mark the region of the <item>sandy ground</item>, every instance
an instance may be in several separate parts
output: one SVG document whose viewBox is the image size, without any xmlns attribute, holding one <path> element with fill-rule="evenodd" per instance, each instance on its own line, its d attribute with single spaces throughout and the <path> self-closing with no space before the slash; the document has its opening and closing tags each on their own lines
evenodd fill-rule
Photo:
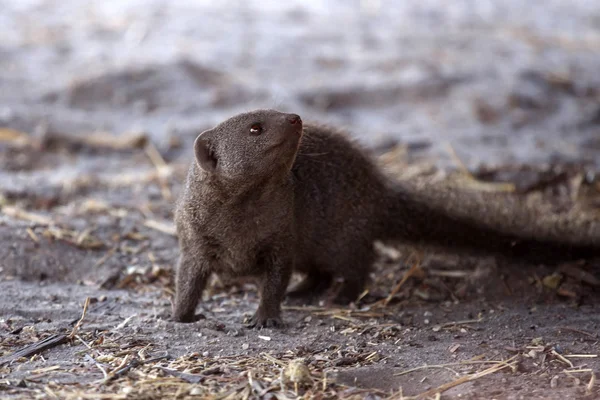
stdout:
<svg viewBox="0 0 600 400">
<path fill-rule="evenodd" d="M 278 385 L 279 371 L 293 359 L 303 357 L 316 382 L 308 391 L 326 397 L 384 398 L 393 394 L 415 395 L 498 364 L 454 364 L 466 360 L 515 362 L 506 368 L 447 390 L 441 398 L 492 399 L 598 398 L 600 389 L 593 379 L 599 373 L 599 260 L 565 266 L 517 265 L 499 260 L 474 260 L 443 255 L 428 259 L 385 308 L 377 306 L 410 267 L 393 252 L 384 254 L 373 275 L 370 293 L 359 306 L 333 310 L 316 304 L 303 307 L 288 305 L 285 312 L 286 330 L 257 332 L 243 328 L 243 320 L 258 304 L 253 285 L 214 282 L 199 310 L 207 317 L 191 325 L 168 322 L 174 263 L 178 254 L 175 237 L 168 232 L 173 203 L 191 157 L 190 144 L 200 131 L 239 111 L 265 106 L 299 113 L 303 118 L 340 125 L 377 153 L 391 170 L 426 171 L 430 164 L 447 172 L 464 166 L 481 179 L 514 181 L 522 190 L 539 190 L 552 203 L 576 177 L 591 194 L 586 206 L 598 210 L 597 176 L 600 171 L 600 10 L 592 1 L 458 2 L 449 7 L 441 0 L 398 2 L 318 2 L 224 1 L 216 5 L 201 1 L 62 2 L 1 0 L 0 6 L 0 110 L 0 356 L 7 357 L 21 347 L 57 333 L 70 333 L 81 314 L 86 297 L 92 300 L 78 332 L 78 338 L 38 355 L 0 365 L 1 397 L 101 398 L 104 392 L 129 397 L 159 398 L 175 394 L 162 368 L 217 370 L 198 384 L 180 377 L 180 397 L 230 391 L 231 396 L 270 397 L 276 390 L 261 392 L 255 385 Z M 151 365 L 131 365 L 131 358 L 166 355 Z M 132 368 L 104 383 L 102 370 L 116 372 L 120 363 Z M 399 374 L 415 367 L 451 364 Z M 246 373 L 255 368 L 254 387 Z M 151 386 L 149 377 L 167 386 Z"/>
</svg>

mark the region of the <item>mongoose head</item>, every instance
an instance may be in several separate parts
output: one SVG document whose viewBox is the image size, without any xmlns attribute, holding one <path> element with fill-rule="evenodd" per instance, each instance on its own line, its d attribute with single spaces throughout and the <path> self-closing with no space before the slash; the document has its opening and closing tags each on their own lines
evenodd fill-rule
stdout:
<svg viewBox="0 0 600 400">
<path fill-rule="evenodd" d="M 298 115 L 285 113 L 274 110 L 267 109 L 253 111 L 237 115 L 202 133 L 195 139 L 194 148 L 196 162 L 200 168 L 210 174 L 216 174 L 228 180 L 247 179 L 251 176 L 267 176 L 283 171 L 289 171 L 293 164 L 302 134 L 302 120 Z"/>
</svg>

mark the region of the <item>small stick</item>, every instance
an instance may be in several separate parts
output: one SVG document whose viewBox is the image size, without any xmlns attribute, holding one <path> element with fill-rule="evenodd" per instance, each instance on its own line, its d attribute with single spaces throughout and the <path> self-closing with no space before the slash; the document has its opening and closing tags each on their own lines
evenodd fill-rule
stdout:
<svg viewBox="0 0 600 400">
<path fill-rule="evenodd" d="M 554 350 L 552 350 L 551 353 L 553 355 L 566 364 L 569 365 L 570 368 L 574 368 L 574 366 L 571 361 L 567 359 L 560 354 Z"/>
<path fill-rule="evenodd" d="M 132 357 L 131 362 L 127 363 L 127 361 L 131 355 L 127 355 L 117 369 L 110 373 L 109 381 L 117 377 L 122 375 L 132 369 L 138 366 L 165 358 L 167 356 L 162 356 L 153 358 L 145 361 L 145 362 L 140 361 L 137 357 Z"/>
<path fill-rule="evenodd" d="M 0 142 L 8 142 L 15 145 L 19 147 L 31 144 L 32 141 L 30 135 L 24 132 L 8 128 L 0 128 Z"/>
<path fill-rule="evenodd" d="M 43 351 L 67 342 L 69 339 L 67 335 L 63 334 L 54 334 L 42 340 L 32 344 L 28 345 L 9 356 L 7 356 L 0 360 L 0 366 L 6 364 L 23 357 L 28 357 L 43 352 Z"/>
<path fill-rule="evenodd" d="M 150 219 L 149 219 L 144 222 L 144 225 L 147 227 L 158 231 L 172 236 L 177 236 L 176 230 L 174 226 L 165 222 L 161 222 L 156 220 Z"/>
<path fill-rule="evenodd" d="M 106 377 L 101 383 L 106 383 L 109 381 L 113 380 L 122 375 L 123 375 L 135 367 L 156 361 L 158 361 L 168 357 L 168 353 L 166 351 L 165 354 L 160 356 L 155 357 L 142 361 L 135 357 L 128 363 L 127 362 L 129 359 L 130 355 L 125 356 L 121 364 Z"/>
<path fill-rule="evenodd" d="M 202 382 L 206 377 L 201 374 L 192 374 L 181 372 L 177 370 L 159 366 L 154 367 L 157 368 L 169 375 L 183 380 L 189 383 L 194 384 L 198 384 Z"/>
<path fill-rule="evenodd" d="M 111 248 L 110 250 L 95 263 L 93 269 L 94 269 L 100 266 L 105 262 L 114 254 L 117 249 L 116 245 L 115 247 Z"/>
<path fill-rule="evenodd" d="M 491 183 L 479 180 L 471 173 L 462 160 L 458 155 L 455 150 L 453 146 L 449 143 L 447 143 L 446 146 L 449 154 L 463 174 L 471 184 L 480 190 L 490 190 L 502 192 L 514 192 L 516 188 L 515 184 L 509 182 L 505 182 Z"/>
<path fill-rule="evenodd" d="M 112 380 L 125 373 L 135 366 L 139 365 L 139 361 L 135 358 L 128 364 L 127 363 L 129 360 L 130 356 L 127 354 L 121 363 L 115 370 L 111 371 L 108 375 L 101 383 L 106 383 L 111 380 Z"/>
<path fill-rule="evenodd" d="M 146 364 L 165 359 L 169 357 L 169 354 L 166 350 L 163 355 L 156 356 L 145 360 L 140 363 L 142 364 Z"/>
<path fill-rule="evenodd" d="M 113 329 L 112 331 L 117 331 L 121 329 L 127 325 L 136 315 L 132 315 L 128 317 L 114 328 Z"/>
<path fill-rule="evenodd" d="M 590 380 L 586 387 L 586 393 L 587 393 L 591 394 L 593 387 L 594 386 L 596 381 L 596 377 L 594 372 L 592 372 L 591 375 Z"/>
<path fill-rule="evenodd" d="M 150 140 L 148 142 L 145 148 L 146 153 L 154 165 L 157 172 L 157 177 L 161 186 L 161 192 L 165 200 L 171 201 L 173 197 L 167 180 L 165 174 L 169 167 L 156 147 Z"/>
<path fill-rule="evenodd" d="M 100 362 L 99 362 L 93 357 L 88 354 L 86 354 L 86 358 L 88 358 L 93 361 L 95 365 L 99 368 L 103 375 L 103 379 L 105 380 L 108 379 L 108 374 L 106 370 L 102 365 Z M 87 345 L 86 343 L 82 341 L 83 343 Z M 77 338 L 81 339 L 77 336 Z"/>
<path fill-rule="evenodd" d="M 568 358 L 596 358 L 599 356 L 596 354 L 569 354 L 571 355 L 566 355 L 563 357 Z"/>
<path fill-rule="evenodd" d="M 270 361 L 280 366 L 285 367 L 287 364 L 275 358 L 267 353 L 263 353 L 265 352 L 261 353 L 262 356 L 269 361 Z"/>
<path fill-rule="evenodd" d="M 477 323 L 481 322 L 484 318 L 481 318 L 477 319 L 467 320 L 457 321 L 447 322 L 442 324 L 436 325 L 442 328 L 443 328 L 451 326 L 456 326 L 460 325 Z"/>
<path fill-rule="evenodd" d="M 455 371 L 447 367 L 454 366 L 469 365 L 488 364 L 504 364 L 504 361 L 486 360 L 466 360 L 459 362 L 451 363 L 435 365 L 425 365 L 406 370 L 398 373 L 394 374 L 394 376 L 399 376 L 403 375 L 420 370 L 424 369 L 433 368 L 444 368 L 448 369 L 457 375 L 460 375 Z"/>
<path fill-rule="evenodd" d="M 148 138 L 144 133 L 128 132 L 117 135 L 107 132 L 98 131 L 89 133 L 82 135 L 48 134 L 44 137 L 44 145 L 47 146 L 65 147 L 75 149 L 83 147 L 93 149 L 106 149 L 116 151 L 130 150 L 143 147 L 148 142 Z"/>
<path fill-rule="evenodd" d="M 60 398 L 47 386 L 46 387 L 45 385 L 44 390 L 50 397 L 57 399 Z"/>
<path fill-rule="evenodd" d="M 26 230 L 27 233 L 34 242 L 39 243 L 39 239 L 38 237 L 32 229 L 28 227 Z"/>
<path fill-rule="evenodd" d="M 439 387 L 431 389 L 416 396 L 416 399 L 423 399 L 435 394 L 440 393 L 440 394 L 452 388 L 462 384 L 482 377 L 501 370 L 508 367 L 512 367 L 516 365 L 516 363 L 508 363 L 513 360 L 516 356 L 515 356 L 510 359 L 506 361 L 479 372 L 472 375 L 467 375 L 460 378 L 456 380 L 439 386 Z"/>
<path fill-rule="evenodd" d="M 446 143 L 446 147 L 448 151 L 449 154 L 454 161 L 458 167 L 463 173 L 465 175 L 470 179 L 476 180 L 475 179 L 460 157 L 459 157 L 454 148 L 450 143 Z"/>
<path fill-rule="evenodd" d="M 77 333 L 77 332 L 81 325 L 85 316 L 86 316 L 87 310 L 90 303 L 90 298 L 86 297 L 81 317 L 80 318 L 74 327 L 72 331 L 68 337 L 69 340 L 72 340 Z"/>
<path fill-rule="evenodd" d="M 454 278 L 463 278 L 468 276 L 472 274 L 472 272 L 470 271 L 458 270 L 447 270 L 429 269 L 428 267 L 427 271 L 430 276 L 436 276 Z"/>
<path fill-rule="evenodd" d="M 420 259 L 422 258 L 418 254 L 415 261 L 409 270 L 405 272 L 401 280 L 392 290 L 387 297 L 383 302 L 383 307 L 386 307 L 393 297 L 398 293 L 400 289 L 409 278 L 414 275 L 420 266 Z"/>
<path fill-rule="evenodd" d="M 52 225 L 53 223 L 52 219 L 42 215 L 38 214 L 31 213 L 16 207 L 12 206 L 2 206 L 2 212 L 6 215 L 18 219 L 26 220 L 40 225 Z"/>
</svg>

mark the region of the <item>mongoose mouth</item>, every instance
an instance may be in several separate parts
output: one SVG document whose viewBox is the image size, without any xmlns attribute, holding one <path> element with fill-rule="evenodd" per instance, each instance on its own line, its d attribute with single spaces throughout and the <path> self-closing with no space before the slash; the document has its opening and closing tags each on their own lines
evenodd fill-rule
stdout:
<svg viewBox="0 0 600 400">
<path fill-rule="evenodd" d="M 301 135 L 303 130 L 303 123 L 301 117 L 296 114 L 289 114 L 287 118 L 287 120 L 291 126 L 292 130 L 292 132 Z"/>
<path fill-rule="evenodd" d="M 299 136 L 301 136 L 303 132 L 303 127 L 301 123 L 295 130 L 294 128 L 294 133 L 298 135 Z"/>
<path fill-rule="evenodd" d="M 295 148 L 299 145 L 301 136 L 302 136 L 302 128 L 299 128 L 296 133 L 292 136 L 293 135 L 288 135 L 280 141 L 274 144 L 268 148 L 269 150 L 278 149 L 286 146 L 290 146 Z"/>
</svg>

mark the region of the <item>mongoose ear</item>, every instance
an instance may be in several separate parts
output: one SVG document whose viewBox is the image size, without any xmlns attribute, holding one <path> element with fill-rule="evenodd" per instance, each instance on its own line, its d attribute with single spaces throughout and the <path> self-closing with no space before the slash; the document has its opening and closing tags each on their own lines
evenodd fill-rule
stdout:
<svg viewBox="0 0 600 400">
<path fill-rule="evenodd" d="M 194 149 L 196 161 L 200 167 L 204 170 L 208 172 L 212 172 L 216 169 L 217 163 L 217 158 L 210 144 L 209 140 L 204 133 L 199 135 L 196 139 L 194 143 Z"/>
</svg>

